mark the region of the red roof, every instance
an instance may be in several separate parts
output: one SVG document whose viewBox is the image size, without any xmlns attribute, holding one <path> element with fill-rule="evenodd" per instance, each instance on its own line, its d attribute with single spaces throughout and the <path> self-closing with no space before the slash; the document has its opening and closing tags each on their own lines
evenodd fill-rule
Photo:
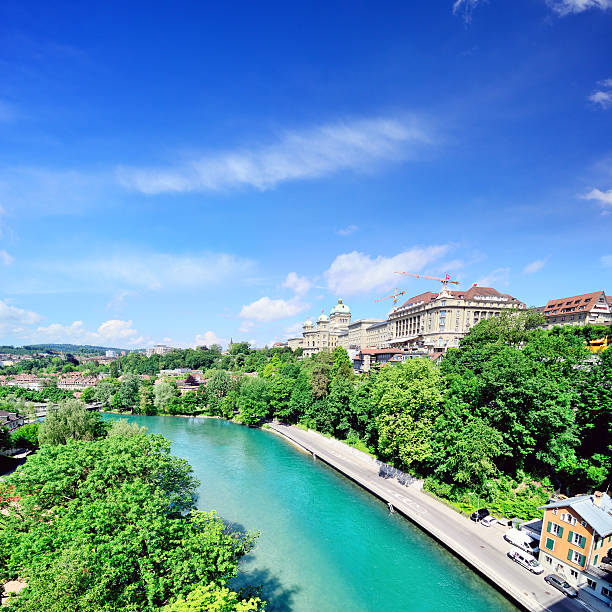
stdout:
<svg viewBox="0 0 612 612">
<path fill-rule="evenodd" d="M 592 293 L 579 295 L 570 297 L 553 299 L 548 302 L 544 309 L 544 315 L 548 317 L 553 316 L 559 316 L 565 314 L 577 312 L 587 312 L 591 310 L 603 295 L 605 296 L 604 291 L 599 291 Z M 606 298 L 608 305 L 610 305 L 610 298 Z"/>
<path fill-rule="evenodd" d="M 508 294 L 499 293 L 496 289 L 488 287 L 483 287 L 473 284 L 467 291 L 455 290 L 449 292 L 453 298 L 464 299 L 470 301 L 476 301 L 481 296 L 490 297 L 505 298 L 507 302 L 514 302 L 517 306 L 524 305 L 520 300 Z M 428 291 L 413 297 L 403 304 L 402 307 L 421 302 L 427 304 L 436 299 L 440 294 Z"/>
</svg>

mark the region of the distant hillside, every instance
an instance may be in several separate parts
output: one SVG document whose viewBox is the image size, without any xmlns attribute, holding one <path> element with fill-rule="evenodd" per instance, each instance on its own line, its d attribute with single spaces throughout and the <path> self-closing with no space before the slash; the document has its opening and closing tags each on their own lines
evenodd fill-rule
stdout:
<svg viewBox="0 0 612 612">
<path fill-rule="evenodd" d="M 102 355 L 108 350 L 113 350 L 119 352 L 126 349 L 121 349 L 117 348 L 87 345 L 63 344 L 37 344 L 33 345 L 25 345 L 21 347 L 5 346 L 0 346 L 0 354 L 4 354 L 8 353 L 15 354 L 27 354 L 41 352 L 48 352 L 80 354 Z"/>
</svg>

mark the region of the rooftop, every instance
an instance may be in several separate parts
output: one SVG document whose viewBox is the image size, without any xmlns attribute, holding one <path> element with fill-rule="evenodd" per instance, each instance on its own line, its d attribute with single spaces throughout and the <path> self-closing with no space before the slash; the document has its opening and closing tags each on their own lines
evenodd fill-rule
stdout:
<svg viewBox="0 0 612 612">
<path fill-rule="evenodd" d="M 539 507 L 543 509 L 564 508 L 568 507 L 575 511 L 602 537 L 606 537 L 612 534 L 612 499 L 606 493 L 596 492 L 594 494 L 577 496 L 563 500 L 558 501 Z M 597 497 L 601 500 L 598 506 L 596 503 Z"/>
</svg>

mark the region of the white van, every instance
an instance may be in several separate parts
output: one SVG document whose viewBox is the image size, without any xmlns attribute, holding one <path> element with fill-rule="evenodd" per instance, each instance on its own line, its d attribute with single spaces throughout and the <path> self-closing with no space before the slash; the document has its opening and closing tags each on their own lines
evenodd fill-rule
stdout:
<svg viewBox="0 0 612 612">
<path fill-rule="evenodd" d="M 531 554 L 539 552 L 539 543 L 527 534 L 514 529 L 509 529 L 503 536 L 506 541 L 520 549 Z"/>
<path fill-rule="evenodd" d="M 528 569 L 533 573 L 538 575 L 544 572 L 543 566 L 531 555 L 527 553 L 517 550 L 512 550 L 507 553 L 507 556 L 519 564 Z"/>
</svg>

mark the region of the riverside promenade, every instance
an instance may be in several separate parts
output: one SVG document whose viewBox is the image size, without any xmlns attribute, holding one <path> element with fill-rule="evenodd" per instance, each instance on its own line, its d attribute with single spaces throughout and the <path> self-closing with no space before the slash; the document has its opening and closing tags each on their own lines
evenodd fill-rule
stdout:
<svg viewBox="0 0 612 612">
<path fill-rule="evenodd" d="M 271 429 L 313 456 L 334 468 L 382 500 L 423 529 L 483 576 L 523 609 L 538 612 L 545 610 L 559 612 L 596 609 L 582 601 L 569 599 L 543 581 L 544 575 L 536 576 L 509 559 L 506 554 L 512 547 L 501 537 L 508 528 L 499 525 L 488 528 L 477 524 L 421 491 L 419 481 L 408 478 L 368 455 L 336 440 L 329 439 L 313 431 L 275 423 L 268 423 Z"/>
</svg>

